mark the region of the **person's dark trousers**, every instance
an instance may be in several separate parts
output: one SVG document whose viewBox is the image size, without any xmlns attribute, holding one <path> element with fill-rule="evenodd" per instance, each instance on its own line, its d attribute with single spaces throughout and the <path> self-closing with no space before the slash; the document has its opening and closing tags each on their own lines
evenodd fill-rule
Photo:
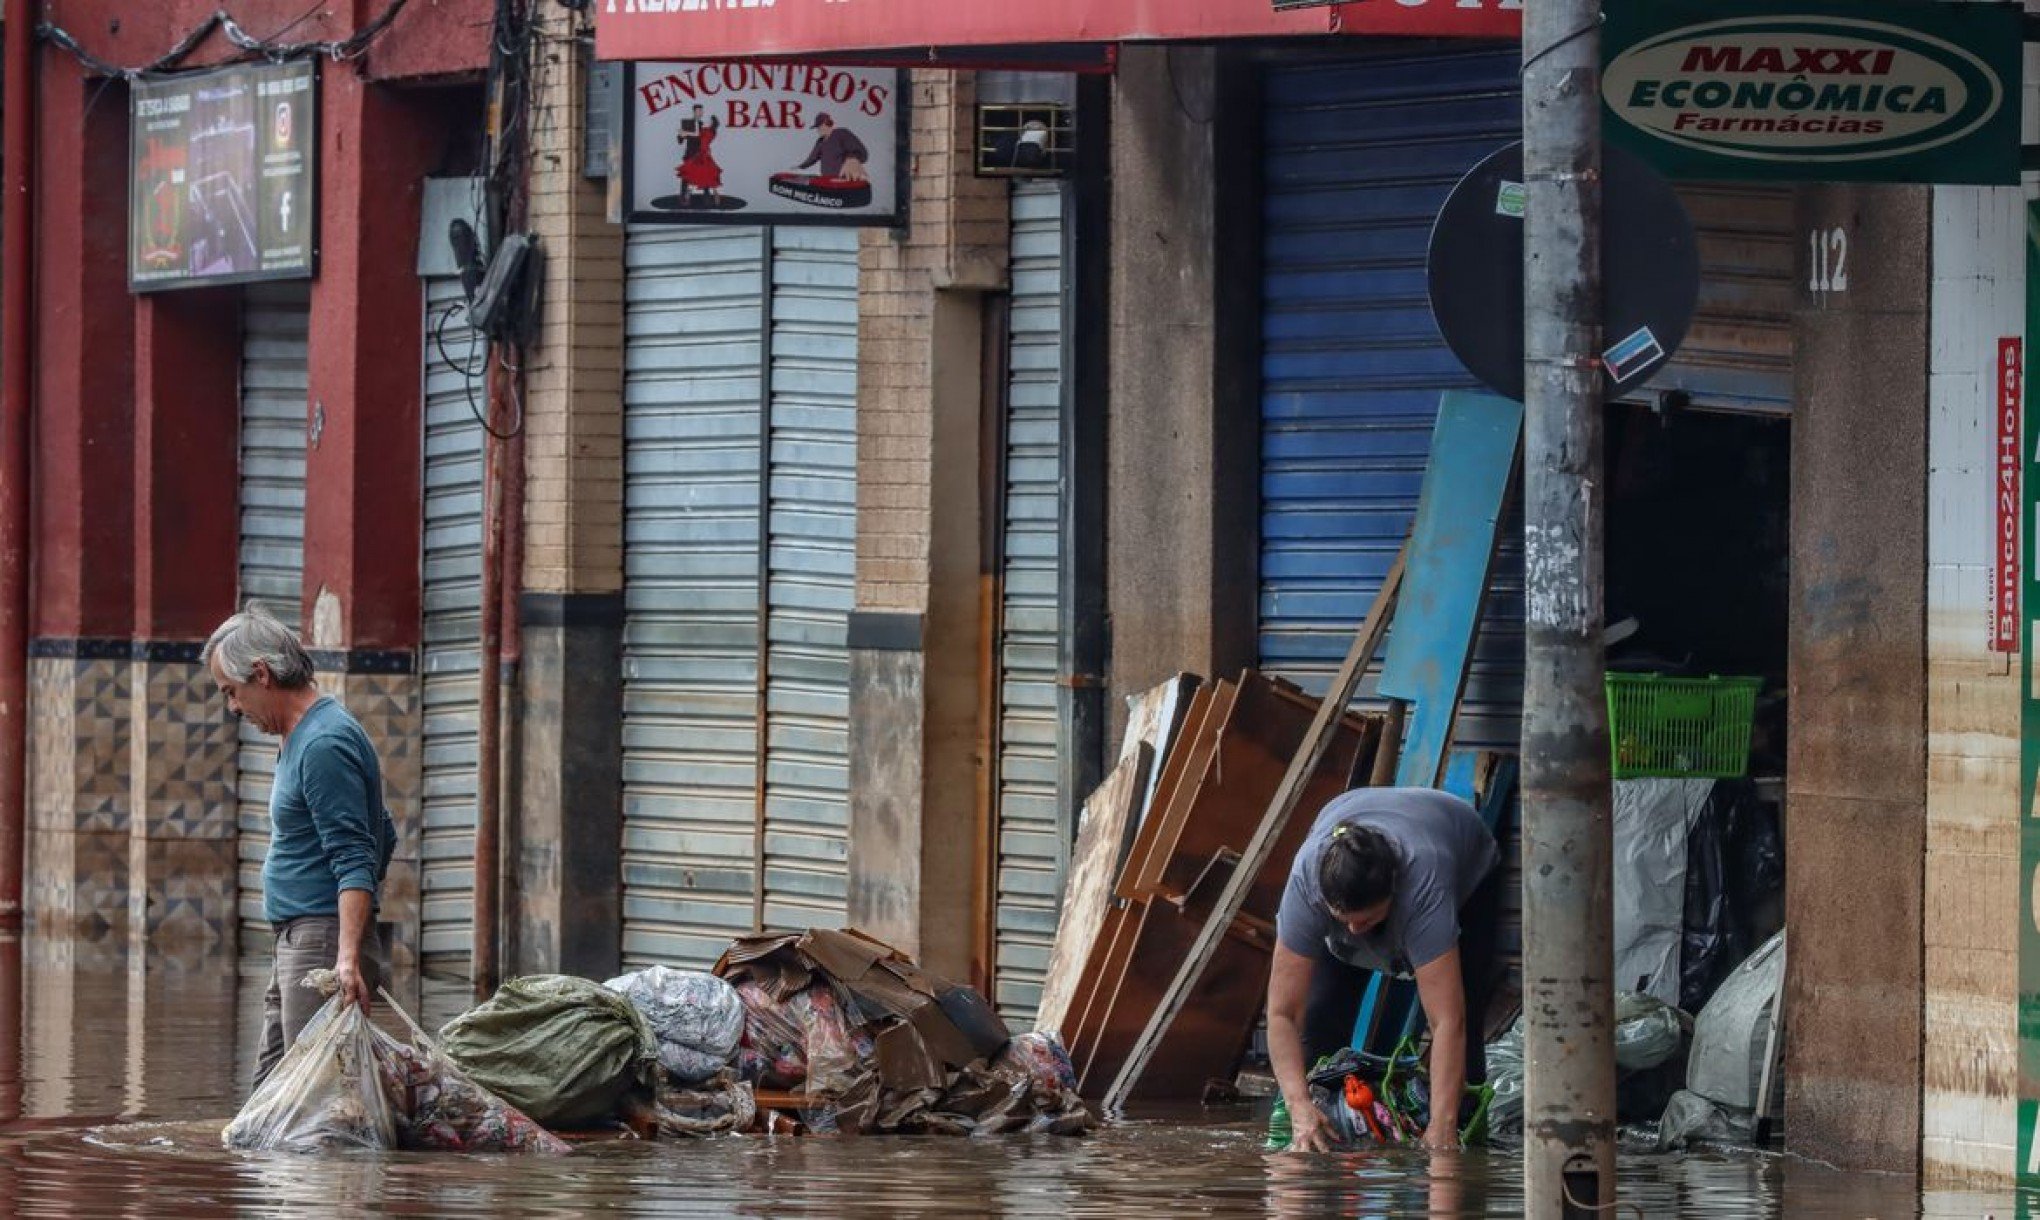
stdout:
<svg viewBox="0 0 2040 1220">
<path fill-rule="evenodd" d="M 1459 909 L 1461 977 L 1466 999 L 1466 1070 L 1469 1084 L 1485 1082 L 1485 1027 L 1488 1005 L 1500 980 L 1502 964 L 1498 952 L 1498 934 L 1505 869 L 1499 863 Z M 1306 1007 L 1303 1034 L 1306 1068 L 1350 1043 L 1362 999 L 1372 972 L 1329 957 L 1319 957 L 1314 968 Z"/>
</svg>

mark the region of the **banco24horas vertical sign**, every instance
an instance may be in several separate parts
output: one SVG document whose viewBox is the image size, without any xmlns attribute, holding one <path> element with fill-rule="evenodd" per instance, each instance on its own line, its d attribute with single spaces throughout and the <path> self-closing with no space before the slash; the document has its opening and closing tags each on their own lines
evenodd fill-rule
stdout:
<svg viewBox="0 0 2040 1220">
<path fill-rule="evenodd" d="M 804 63 L 642 62 L 631 65 L 626 136 L 626 187 L 631 220 L 672 223 L 886 225 L 898 220 L 904 113 L 903 74 L 896 69 L 856 69 Z"/>
<path fill-rule="evenodd" d="M 1603 34 L 1605 133 L 1675 177 L 2015 184 L 2019 179 L 2022 9 L 2016 4 L 1903 2 L 1717 3 L 1700 0 L 1610 0 Z"/>
</svg>

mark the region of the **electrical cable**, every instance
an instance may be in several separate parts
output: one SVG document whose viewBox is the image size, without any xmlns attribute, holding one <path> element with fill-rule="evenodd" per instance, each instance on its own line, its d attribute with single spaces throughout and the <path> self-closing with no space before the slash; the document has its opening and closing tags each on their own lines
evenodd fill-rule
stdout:
<svg viewBox="0 0 2040 1220">
<path fill-rule="evenodd" d="M 217 9 L 161 55 L 141 65 L 129 67 L 107 61 L 87 50 L 71 32 L 46 21 L 37 24 L 37 37 L 65 51 L 96 74 L 131 82 L 174 70 L 216 31 L 241 52 L 276 62 L 319 55 L 339 62 L 360 57 L 391 25 L 410 0 L 390 0 L 381 12 L 343 40 L 280 42 L 276 40 L 311 17 L 322 6 L 316 6 L 265 39 L 249 34 L 226 9 Z"/>
<path fill-rule="evenodd" d="M 1601 28 L 1605 18 L 1597 16 L 1595 20 L 1555 40 L 1524 60 L 1519 70 L 1519 76 L 1526 72 L 1535 64 L 1571 43 L 1594 33 Z"/>
</svg>

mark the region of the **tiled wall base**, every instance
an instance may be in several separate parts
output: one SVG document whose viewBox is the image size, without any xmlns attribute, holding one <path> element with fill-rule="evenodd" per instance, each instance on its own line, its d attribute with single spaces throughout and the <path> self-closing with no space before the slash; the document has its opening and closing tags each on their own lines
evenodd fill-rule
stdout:
<svg viewBox="0 0 2040 1220">
<path fill-rule="evenodd" d="M 136 943 L 184 949 L 233 948 L 236 929 L 236 781 L 237 741 L 234 722 L 194 650 L 188 657 L 131 661 L 132 828 L 129 883 L 129 934 Z"/>
<path fill-rule="evenodd" d="M 94 939 L 126 935 L 131 796 L 129 718 L 130 662 L 126 659 L 50 655 L 30 658 L 30 742 L 28 914 L 38 930 Z"/>
</svg>

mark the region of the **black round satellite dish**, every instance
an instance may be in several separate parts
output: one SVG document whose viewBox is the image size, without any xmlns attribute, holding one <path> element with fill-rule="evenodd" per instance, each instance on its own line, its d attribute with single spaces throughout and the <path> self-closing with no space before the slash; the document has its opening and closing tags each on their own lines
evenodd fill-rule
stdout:
<svg viewBox="0 0 2040 1220">
<path fill-rule="evenodd" d="M 1524 191 L 1520 141 L 1491 155 L 1460 179 L 1434 222 L 1428 254 L 1428 284 L 1433 313 L 1448 346 L 1474 376 L 1497 392 L 1520 401 L 1524 395 Z M 1642 162 L 1613 146 L 1603 145 L 1603 278 L 1602 359 L 1605 392 L 1612 398 L 1638 391 L 1678 348 L 1686 335 L 1698 295 L 1699 266 L 1693 223 L 1669 183 Z"/>
</svg>

